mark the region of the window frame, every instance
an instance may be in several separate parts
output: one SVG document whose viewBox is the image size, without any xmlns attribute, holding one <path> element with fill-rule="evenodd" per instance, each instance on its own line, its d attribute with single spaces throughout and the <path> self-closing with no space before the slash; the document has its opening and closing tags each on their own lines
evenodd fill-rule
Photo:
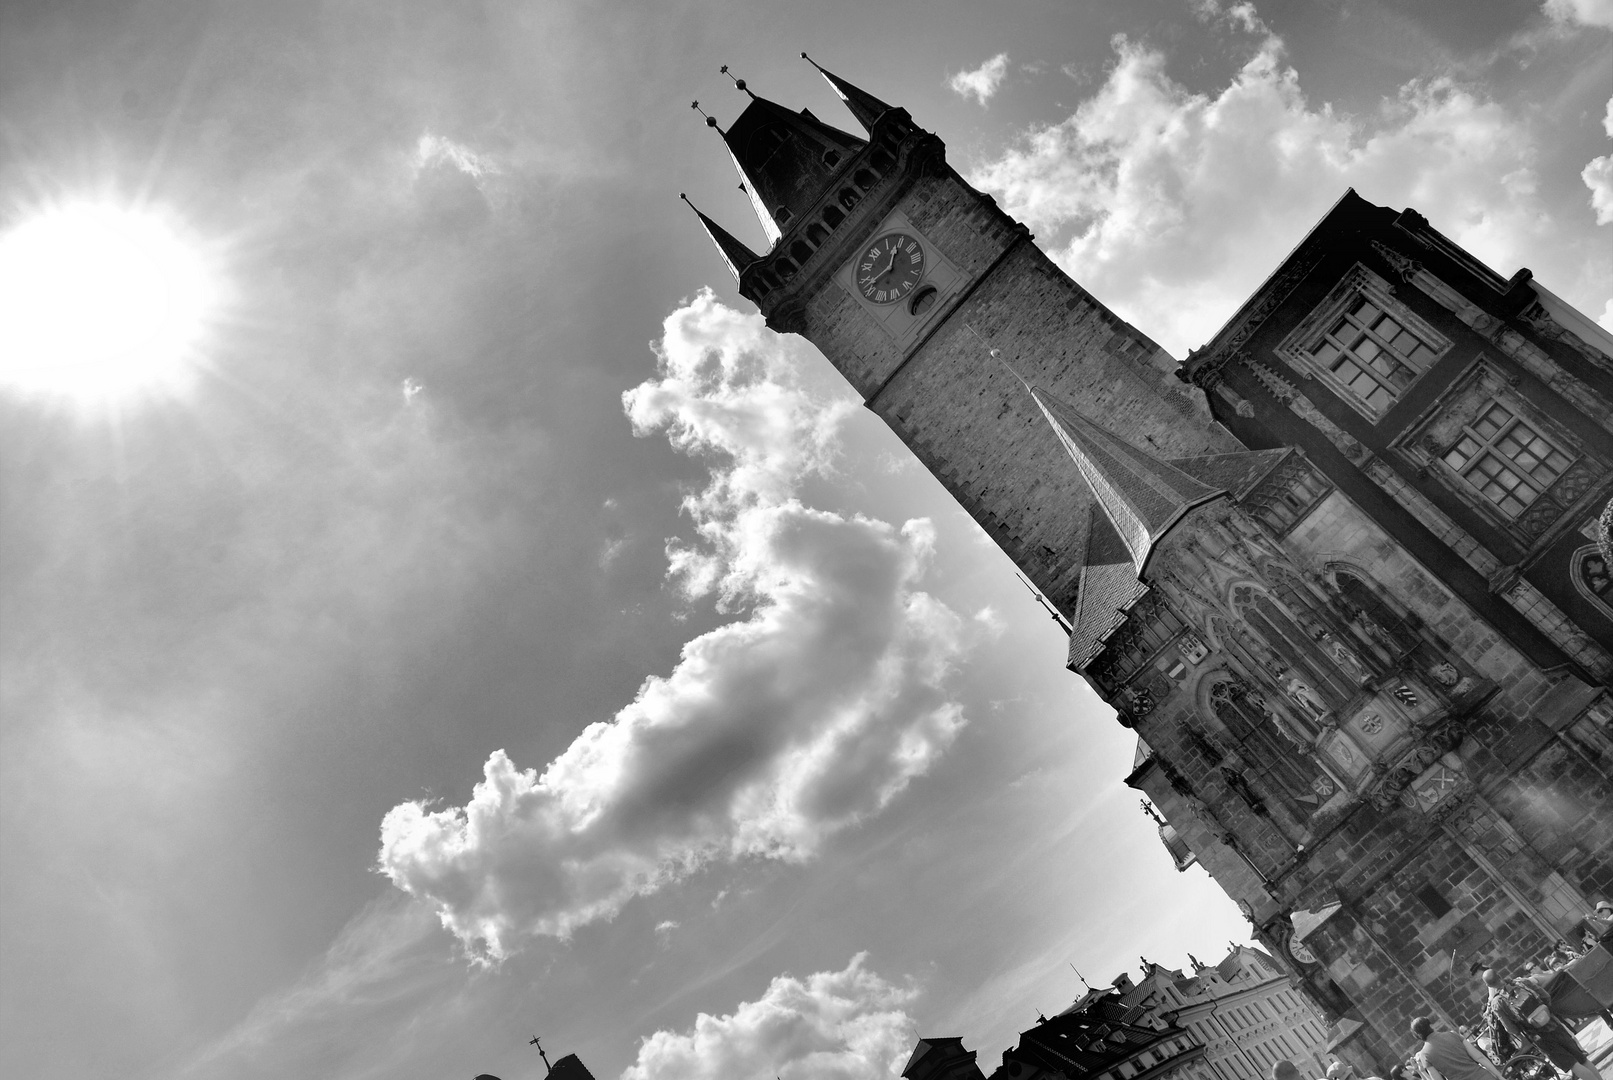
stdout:
<svg viewBox="0 0 1613 1080">
<path fill-rule="evenodd" d="M 1518 524 L 1529 511 L 1583 456 L 1548 430 L 1546 425 L 1510 397 L 1497 393 L 1482 404 L 1470 423 L 1465 423 L 1455 441 L 1434 458 L 1479 504 L 1512 526 Z M 1521 425 L 1532 431 L 1534 438 L 1562 457 L 1563 463 L 1549 480 L 1542 482 L 1528 467 L 1497 449 Z M 1486 492 L 1485 487 L 1468 476 L 1486 456 L 1503 463 L 1502 467 L 1536 490 L 1529 500 L 1520 504 L 1515 512 Z M 1511 415 L 1487 437 L 1478 426 L 1499 408 Z M 1470 439 L 1476 444 L 1462 465 L 1453 464 L 1450 458 L 1462 451 L 1462 444 Z M 1508 488 L 1508 496 L 1517 489 Z M 1487 478 L 1494 481 L 1496 473 Z"/>
<path fill-rule="evenodd" d="M 1453 342 L 1395 298 L 1393 285 L 1358 262 L 1276 347 L 1276 354 L 1305 378 L 1320 381 L 1338 398 L 1374 424 L 1379 423 L 1451 349 Z M 1381 370 L 1374 367 L 1371 357 L 1361 359 L 1341 346 L 1331 335 L 1340 320 L 1355 320 L 1355 324 L 1383 352 L 1411 374 L 1404 384 L 1396 387 Z M 1376 405 L 1359 395 L 1347 381 L 1311 352 L 1328 339 L 1355 360 L 1357 368 L 1377 386 L 1387 388 L 1393 393 L 1386 405 Z M 1428 353 L 1425 359 L 1405 356 L 1389 348 L 1376 327 L 1387 316 L 1398 324 L 1395 337 L 1408 332 Z M 1368 327 L 1355 318 L 1359 300 L 1369 302 L 1377 309 Z"/>
<path fill-rule="evenodd" d="M 1576 548 L 1570 555 L 1569 572 L 1576 591 L 1588 600 L 1599 613 L 1610 620 L 1613 620 L 1613 594 L 1606 596 L 1599 595 L 1586 579 L 1583 571 L 1586 560 L 1590 558 L 1605 559 L 1598 544 L 1586 544 Z M 1604 563 L 1604 571 L 1613 571 L 1613 564 Z"/>
</svg>

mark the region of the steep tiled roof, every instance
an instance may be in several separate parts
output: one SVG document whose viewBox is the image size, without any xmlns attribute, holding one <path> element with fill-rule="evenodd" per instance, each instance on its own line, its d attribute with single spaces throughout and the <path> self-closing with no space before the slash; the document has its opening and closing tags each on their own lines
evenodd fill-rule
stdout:
<svg viewBox="0 0 1613 1080">
<path fill-rule="evenodd" d="M 1154 545 L 1187 511 L 1224 493 L 1221 487 L 1210 485 L 1135 447 L 1082 415 L 1074 406 L 1038 387 L 1029 390 L 1092 490 L 1130 554 L 1135 573 L 1141 574 Z"/>
<path fill-rule="evenodd" d="M 1243 498 L 1263 478 L 1285 458 L 1294 453 L 1292 447 L 1258 451 L 1246 451 L 1172 459 L 1167 463 L 1210 486 L 1224 489 L 1235 498 Z"/>
<path fill-rule="evenodd" d="M 1080 583 L 1072 625 L 1067 663 L 1070 669 L 1078 671 L 1095 655 L 1102 641 L 1124 618 L 1123 612 L 1149 590 L 1138 580 L 1135 566 L 1130 562 L 1085 566 L 1080 573 Z"/>
</svg>

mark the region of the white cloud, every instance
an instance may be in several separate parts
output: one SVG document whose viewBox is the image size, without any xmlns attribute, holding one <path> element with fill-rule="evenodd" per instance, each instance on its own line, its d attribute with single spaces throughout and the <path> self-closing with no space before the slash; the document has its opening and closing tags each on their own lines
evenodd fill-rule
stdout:
<svg viewBox="0 0 1613 1080">
<path fill-rule="evenodd" d="M 380 868 L 397 886 L 432 903 L 446 927 L 478 955 L 501 958 L 525 935 L 565 936 L 582 924 L 611 917 L 633 897 L 655 891 L 709 864 L 755 857 L 798 861 L 811 857 L 829 836 L 880 811 L 951 744 L 964 719 L 945 685 L 969 631 L 964 620 L 916 587 L 931 552 L 932 529 L 920 520 L 902 527 L 810 509 L 793 498 L 802 477 L 827 467 L 843 405 L 819 400 L 801 388 L 794 375 L 800 347 L 765 331 L 760 318 L 725 308 L 707 291 L 668 318 L 660 348 L 660 376 L 623 396 L 638 434 L 664 430 L 679 449 L 714 458 L 710 486 L 685 501 L 701 535 L 699 547 L 671 544 L 672 573 L 692 596 L 712 592 L 747 615 L 687 642 L 672 673 L 647 679 L 635 699 L 608 722 L 593 723 L 545 770 L 519 769 L 502 750 L 491 755 L 467 805 L 436 810 L 416 801 L 395 807 L 383 821 Z"/>
<path fill-rule="evenodd" d="M 818 972 L 802 980 L 785 974 L 775 978 L 759 1000 L 741 1003 L 733 1013 L 720 1017 L 701 1013 L 688 1033 L 658 1032 L 642 1041 L 636 1061 L 620 1080 L 760 1080 L 776 1076 L 788 1080 L 891 1080 L 911 1052 L 914 1040 L 905 1006 L 917 995 L 913 989 L 896 986 L 865 967 L 866 954 L 859 954 L 840 972 Z"/>
<path fill-rule="evenodd" d="M 998 90 L 1006 74 L 1009 58 L 1005 51 L 996 55 L 974 69 L 957 72 L 949 78 L 949 86 L 956 93 L 965 98 L 974 97 L 983 107 Z"/>
<path fill-rule="evenodd" d="M 1561 23 L 1576 23 L 1613 29 L 1613 0 L 1546 0 L 1544 11 L 1555 21 Z"/>
<path fill-rule="evenodd" d="M 501 172 L 491 157 L 481 154 L 462 144 L 436 134 L 424 133 L 417 140 L 414 157 L 416 168 L 421 169 L 440 164 L 449 166 L 476 180 Z"/>
<path fill-rule="evenodd" d="M 1536 154 L 1526 119 L 1446 79 L 1410 82 L 1367 124 L 1308 104 L 1278 38 L 1267 35 L 1228 86 L 1214 94 L 1192 93 L 1168 77 L 1163 53 L 1116 37 L 1117 63 L 1100 90 L 1064 122 L 1034 130 L 999 158 L 974 171 L 974 182 L 997 193 L 1005 208 L 1048 239 L 1048 251 L 1068 272 L 1178 355 L 1206 340 L 1350 185 L 1375 203 L 1419 208 L 1442 230 L 1505 274 L 1524 264 L 1568 298 L 1597 306 L 1613 285 L 1613 264 L 1594 236 L 1543 202 L 1535 171 Z"/>
<path fill-rule="evenodd" d="M 1581 178 L 1591 193 L 1590 201 L 1598 224 L 1613 224 L 1613 155 L 1604 155 L 1591 160 L 1581 172 Z M 1602 123 L 1604 131 L 1613 139 L 1613 99 L 1609 99 Z"/>
<path fill-rule="evenodd" d="M 1613 223 L 1613 155 L 1606 155 L 1594 159 L 1586 165 L 1581 174 L 1581 178 L 1591 192 L 1591 204 L 1596 214 L 1596 220 L 1599 225 Z"/>
</svg>

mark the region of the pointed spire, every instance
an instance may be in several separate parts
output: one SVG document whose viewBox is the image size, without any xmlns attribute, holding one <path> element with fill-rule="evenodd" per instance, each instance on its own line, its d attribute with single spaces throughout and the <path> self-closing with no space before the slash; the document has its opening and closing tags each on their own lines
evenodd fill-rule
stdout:
<svg viewBox="0 0 1613 1080">
<path fill-rule="evenodd" d="M 743 80 L 733 80 L 752 99 L 728 130 L 721 132 L 740 178 L 770 244 L 775 243 L 833 182 L 840 168 L 867 145 L 866 141 L 822 122 L 806 110 L 796 112 L 755 94 L 742 84 Z"/>
<path fill-rule="evenodd" d="M 883 114 L 891 110 L 891 106 L 844 79 L 822 68 L 804 51 L 799 55 L 815 67 L 831 86 L 846 105 L 860 125 L 871 133 L 875 123 Z"/>
<path fill-rule="evenodd" d="M 686 194 L 680 192 L 679 196 L 697 215 L 729 269 L 738 284 L 743 270 L 752 263 L 758 260 L 759 256 L 697 208 L 688 198 Z"/>
<path fill-rule="evenodd" d="M 1225 494 L 1225 490 L 1205 483 L 1135 447 L 1088 419 L 1070 404 L 1033 385 L 1030 392 L 1089 485 L 1129 552 L 1135 572 L 1141 577 L 1157 542 L 1190 510 Z"/>
</svg>

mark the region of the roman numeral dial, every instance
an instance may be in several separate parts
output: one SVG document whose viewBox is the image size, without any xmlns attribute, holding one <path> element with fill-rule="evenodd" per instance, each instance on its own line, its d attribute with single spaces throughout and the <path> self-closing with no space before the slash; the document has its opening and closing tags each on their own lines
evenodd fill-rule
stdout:
<svg viewBox="0 0 1613 1080">
<path fill-rule="evenodd" d="M 892 232 L 876 238 L 859 254 L 854 271 L 854 280 L 858 290 L 865 300 L 877 304 L 890 304 L 911 296 L 923 278 L 925 268 L 923 247 L 914 237 L 900 232 Z"/>
</svg>

